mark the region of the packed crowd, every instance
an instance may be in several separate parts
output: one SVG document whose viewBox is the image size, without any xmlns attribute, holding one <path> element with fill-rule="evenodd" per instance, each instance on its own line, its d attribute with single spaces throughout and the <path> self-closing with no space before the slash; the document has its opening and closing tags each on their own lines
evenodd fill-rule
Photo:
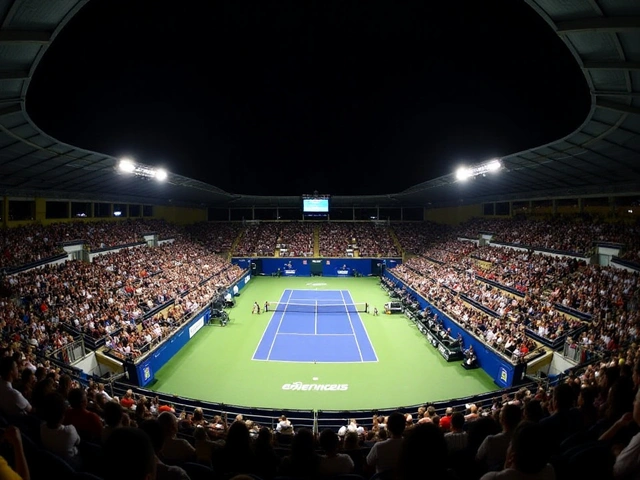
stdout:
<svg viewBox="0 0 640 480">
<path fill-rule="evenodd" d="M 560 251 L 589 255 L 594 251 L 594 245 L 601 242 L 608 243 L 617 243 L 631 247 L 626 249 L 626 255 L 634 255 L 635 244 L 628 244 L 629 240 L 636 238 L 640 232 L 638 223 L 632 224 L 624 222 L 608 222 L 596 217 L 580 215 L 567 217 L 557 216 L 542 220 L 531 220 L 525 217 L 492 220 L 483 218 L 477 218 L 465 223 L 461 228 L 465 235 L 471 238 L 477 238 L 480 232 L 495 234 L 496 240 L 508 243 Z M 635 255 L 639 254 L 636 249 Z"/>
<path fill-rule="evenodd" d="M 83 241 L 87 247 L 92 250 L 139 242 L 143 240 L 142 235 L 151 232 L 156 233 L 160 239 L 175 238 L 180 235 L 179 229 L 163 220 L 151 219 L 132 219 L 120 221 L 100 221 L 90 222 L 78 221 L 62 223 L 54 223 L 46 226 L 39 224 L 30 224 L 8 229 L 0 229 L 0 245 L 2 245 L 2 254 L 0 258 L 0 270 L 5 268 L 10 269 L 49 258 L 63 253 L 62 244 Z"/>
<path fill-rule="evenodd" d="M 4 278 L 4 289 L 10 292 L 10 297 L 1 301 L 2 334 L 20 337 L 26 342 L 41 350 L 53 350 L 69 342 L 71 338 L 67 331 L 76 331 L 97 339 L 123 331 L 109 340 L 114 349 L 131 347 L 126 334 L 134 335 L 137 326 L 149 313 L 173 300 L 183 313 L 191 312 L 199 306 L 203 306 L 217 293 L 219 287 L 229 285 L 241 275 L 240 268 L 217 255 L 209 253 L 200 245 L 182 239 L 156 247 L 138 246 L 95 257 L 93 262 L 70 261 L 31 270 Z M 165 313 L 161 312 L 149 320 L 155 339 L 162 329 L 156 328 L 157 322 L 166 323 Z M 148 332 L 144 331 L 139 333 L 145 339 Z"/>
<path fill-rule="evenodd" d="M 332 222 L 320 223 L 319 232 L 320 252 L 321 256 L 330 257 L 344 257 L 357 250 L 359 257 L 399 256 L 399 251 L 392 234 L 389 226 L 370 223 Z"/>
<path fill-rule="evenodd" d="M 245 227 L 243 223 L 239 222 L 199 222 L 185 227 L 185 232 L 189 238 L 195 242 L 202 244 L 209 252 L 220 254 L 226 254 L 231 250 L 235 241 L 243 231 Z"/>
<path fill-rule="evenodd" d="M 452 314 L 457 321 L 472 331 L 480 332 L 489 344 L 501 343 L 501 335 L 513 335 L 513 329 L 527 329 L 551 341 L 569 336 L 579 331 L 579 343 L 600 351 L 616 349 L 618 345 L 627 345 L 637 340 L 640 317 L 638 307 L 640 279 L 638 273 L 620 269 L 586 264 L 563 257 L 552 258 L 527 252 L 510 252 L 506 249 L 494 247 L 468 248 L 469 242 L 452 241 L 446 242 L 449 262 L 445 264 L 435 263 L 432 258 L 442 255 L 443 248 L 437 246 L 435 255 L 428 248 L 423 255 L 414 257 L 394 269 L 395 273 L 411 287 Z M 519 272 L 523 279 L 531 272 L 526 285 L 510 276 L 510 283 L 502 283 L 505 271 Z M 506 287 L 514 288 L 515 283 L 522 295 L 510 294 Z M 588 315 L 588 320 L 582 320 L 572 315 L 572 311 Z M 478 305 L 487 309 L 495 315 L 477 310 Z M 480 278 L 490 279 L 498 285 L 486 283 Z M 457 243 L 468 244 L 457 248 Z M 478 266 L 477 259 L 482 259 L 482 264 Z M 572 309 L 563 311 L 560 306 Z"/>
<path fill-rule="evenodd" d="M 314 255 L 314 237 L 315 225 L 307 223 L 283 223 L 277 242 L 276 247 L 282 252 L 280 256 L 297 257 L 310 257 Z"/>
<path fill-rule="evenodd" d="M 120 478 L 143 479 L 146 475 L 122 477 L 122 467 L 134 472 L 147 448 L 158 479 L 175 478 L 186 480 L 207 471 L 211 480 L 256 478 L 270 480 L 283 476 L 300 480 L 331 478 L 341 473 L 382 480 L 411 480 L 425 477 L 424 455 L 437 460 L 429 463 L 428 477 L 437 480 L 499 480 L 512 479 L 547 480 L 589 477 L 601 480 L 635 480 L 640 470 L 640 347 L 629 348 L 626 357 L 596 363 L 570 373 L 554 386 L 523 387 L 511 394 L 503 394 L 485 402 L 436 409 L 428 403 L 414 411 L 395 412 L 385 417 L 374 414 L 369 422 L 350 419 L 339 429 L 323 429 L 317 432 L 296 425 L 284 415 L 268 426 L 241 415 L 230 418 L 224 413 L 207 416 L 199 406 L 188 412 L 175 405 L 128 391 L 120 398 L 110 395 L 103 385 L 92 382 L 81 384 L 60 369 L 4 344 L 0 357 L 0 375 L 3 380 L 0 401 L 0 416 L 14 449 L 7 467 L 28 479 L 30 469 L 38 470 L 38 458 L 25 459 L 25 450 L 47 450 L 77 471 L 89 472 L 105 480 Z"/>
<path fill-rule="evenodd" d="M 541 220 L 519 218 L 495 220 L 483 218 L 475 218 L 456 226 L 452 226 L 427 222 L 393 222 L 389 225 L 365 222 L 323 222 L 319 224 L 320 255 L 332 257 L 346 256 L 348 248 L 357 247 L 362 257 L 398 256 L 402 253 L 422 254 L 429 248 L 435 260 L 447 261 L 452 252 L 441 245 L 443 252 L 437 253 L 432 247 L 455 238 L 478 239 L 480 234 L 493 234 L 495 240 L 533 249 L 546 249 L 581 255 L 591 255 L 598 241 L 623 245 L 619 257 L 640 264 L 639 224 L 606 222 L 582 216 Z M 46 226 L 33 224 L 0 231 L 3 250 L 0 259 L 0 269 L 12 268 L 51 257 L 63 252 L 60 244 L 65 242 L 84 241 L 87 247 L 92 250 L 141 241 L 141 234 L 155 232 L 162 238 L 177 238 L 183 235 L 205 246 L 210 252 L 229 253 L 232 249 L 235 256 L 273 256 L 279 244 L 286 244 L 287 256 L 309 256 L 313 251 L 313 224 L 301 222 L 203 222 L 185 227 L 178 227 L 156 219 L 136 219 L 134 220 L 56 223 Z M 398 248 L 393 235 L 399 240 L 402 252 Z"/>
<path fill-rule="evenodd" d="M 280 224 L 271 222 L 269 223 L 252 223 L 247 225 L 234 250 L 234 255 L 241 256 L 250 256 L 273 257 L 275 253 L 275 248 L 280 230 Z"/>
<path fill-rule="evenodd" d="M 404 264 L 394 268 L 394 274 L 413 290 L 423 297 L 429 300 L 431 304 L 462 326 L 465 330 L 479 338 L 514 363 L 528 359 L 527 354 L 536 355 L 541 348 L 537 343 L 526 335 L 525 325 L 494 317 L 474 307 L 447 288 L 430 278 L 423 276 Z M 409 295 L 408 291 L 401 291 L 397 293 L 401 297 Z"/>
</svg>

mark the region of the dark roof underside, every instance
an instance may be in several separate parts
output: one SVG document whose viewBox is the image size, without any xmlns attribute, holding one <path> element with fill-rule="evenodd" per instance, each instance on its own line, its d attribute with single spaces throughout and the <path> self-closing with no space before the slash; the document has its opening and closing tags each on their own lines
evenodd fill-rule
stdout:
<svg viewBox="0 0 640 480">
<path fill-rule="evenodd" d="M 495 176 L 477 177 L 467 182 L 456 182 L 453 174 L 427 181 L 403 191 L 385 195 L 332 198 L 334 207 L 359 207 L 438 206 L 537 198 L 618 195 L 639 195 L 640 184 L 640 3 L 623 0 L 525 0 L 562 39 L 582 69 L 591 92 L 591 110 L 584 122 L 576 131 L 561 140 L 503 158 L 504 171 Z M 81 149 L 59 142 L 39 130 L 30 119 L 25 110 L 25 98 L 32 75 L 44 53 L 64 26 L 89 0 L 0 0 L 0 184 L 0 194 L 19 197 L 32 196 L 56 199 L 107 201 L 161 205 L 257 207 L 265 206 L 299 207 L 299 197 L 267 197 L 236 195 L 197 180 L 170 173 L 167 182 L 161 183 L 118 175 L 114 157 Z"/>
</svg>

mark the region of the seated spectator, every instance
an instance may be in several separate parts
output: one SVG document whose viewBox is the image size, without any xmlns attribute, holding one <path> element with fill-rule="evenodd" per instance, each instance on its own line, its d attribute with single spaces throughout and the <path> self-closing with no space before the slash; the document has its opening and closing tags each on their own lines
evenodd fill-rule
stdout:
<svg viewBox="0 0 640 480">
<path fill-rule="evenodd" d="M 120 400 L 120 404 L 125 408 L 128 409 L 132 409 L 135 404 L 135 400 L 133 395 L 133 391 L 130 389 L 128 389 Z"/>
<path fill-rule="evenodd" d="M 325 429 L 320 433 L 319 440 L 320 446 L 323 450 L 323 454 L 320 459 L 319 471 L 321 475 L 327 476 L 352 473 L 354 469 L 354 463 L 350 456 L 346 454 L 338 452 L 339 444 L 340 443 L 338 435 L 332 429 Z"/>
<path fill-rule="evenodd" d="M 79 435 L 85 440 L 96 443 L 100 443 L 102 437 L 103 427 L 102 419 L 95 413 L 87 410 L 87 395 L 84 389 L 79 386 L 70 390 L 68 396 L 68 400 L 70 407 L 66 410 L 63 421 L 64 425 L 73 425 L 76 429 Z"/>
<path fill-rule="evenodd" d="M 398 480 L 411 480 L 419 478 L 427 478 L 431 480 L 456 480 L 455 474 L 448 469 L 447 454 L 447 447 L 442 430 L 434 423 L 425 423 L 416 425 L 407 431 L 398 456 L 394 478 Z M 434 460 L 425 465 L 424 461 L 425 455 Z"/>
<path fill-rule="evenodd" d="M 287 418 L 285 415 L 281 415 L 279 419 L 278 423 L 276 427 L 276 432 L 280 433 L 284 430 L 293 430 L 293 427 L 291 422 Z"/>
<path fill-rule="evenodd" d="M 481 463 L 486 469 L 495 471 L 503 469 L 509 445 L 515 429 L 520 422 L 522 417 L 522 412 L 520 407 L 510 404 L 503 406 L 500 412 L 500 423 L 502 427 L 502 431 L 497 434 L 487 436 L 478 449 L 476 456 L 477 461 Z"/>
<path fill-rule="evenodd" d="M 172 464 L 195 460 L 195 449 L 186 439 L 178 438 L 178 419 L 172 412 L 166 411 L 159 414 L 157 419 L 164 432 L 164 441 L 159 454 L 160 458 L 165 462 Z"/>
<path fill-rule="evenodd" d="M 468 435 L 464 428 L 465 420 L 464 415 L 460 412 L 456 412 L 451 415 L 450 427 L 450 431 L 445 433 L 444 437 L 447 445 L 447 449 L 450 455 L 454 454 L 454 453 L 467 450 L 468 444 Z"/>
<path fill-rule="evenodd" d="M 271 480 L 276 476 L 280 465 L 280 458 L 274 448 L 274 438 L 271 429 L 265 427 L 260 428 L 260 429 L 253 445 L 256 462 L 256 474 L 264 480 Z"/>
<path fill-rule="evenodd" d="M 44 448 L 56 454 L 73 466 L 77 467 L 81 465 L 78 448 L 81 439 L 73 425 L 63 425 L 63 421 L 67 407 L 66 406 L 64 397 L 58 392 L 51 392 L 45 397 L 43 416 L 44 422 L 41 426 L 40 435 L 42 444 Z"/>
<path fill-rule="evenodd" d="M 279 475 L 285 476 L 298 477 L 305 479 L 316 478 L 319 472 L 320 458 L 316 451 L 315 439 L 311 430 L 307 428 L 301 428 L 293 438 L 291 446 L 290 454 L 285 456 L 282 460 Z"/>
<path fill-rule="evenodd" d="M 256 465 L 249 429 L 244 421 L 240 420 L 236 420 L 231 425 L 227 433 L 225 444 L 220 455 L 220 463 L 216 467 L 224 474 L 255 473 Z"/>
<path fill-rule="evenodd" d="M 389 417 L 387 425 L 387 429 L 391 435 L 389 439 L 375 443 L 367 456 L 367 465 L 371 468 L 375 469 L 376 473 L 395 470 L 402 446 L 402 437 L 406 427 L 405 417 L 402 413 L 394 412 Z"/>
<path fill-rule="evenodd" d="M 504 468 L 499 471 L 489 472 L 482 476 L 480 480 L 556 480 L 555 471 L 549 463 L 549 445 L 543 427 L 531 422 L 523 422 L 514 432 L 508 450 Z"/>
<path fill-rule="evenodd" d="M 155 480 L 190 480 L 186 472 L 180 467 L 172 465 L 168 465 L 162 462 L 158 455 L 163 448 L 165 441 L 165 433 L 163 428 L 159 421 L 155 419 L 150 419 L 142 422 L 139 427 L 142 431 L 146 433 L 150 440 L 154 451 L 156 473 Z"/>
<path fill-rule="evenodd" d="M 365 453 L 360 445 L 360 437 L 357 432 L 347 432 L 344 438 L 342 451 L 346 454 L 350 456 L 354 463 L 354 468 L 353 472 L 357 474 L 363 474 L 365 469 L 366 459 Z M 374 431 L 369 431 L 372 435 L 376 435 Z"/>
<path fill-rule="evenodd" d="M 540 423 L 547 433 L 548 441 L 552 443 L 552 450 L 557 451 L 561 443 L 573 434 L 582 430 L 583 423 L 580 411 L 574 407 L 575 395 L 573 387 L 565 382 L 556 386 L 553 391 L 551 406 L 552 414 L 542 419 Z"/>
<path fill-rule="evenodd" d="M 0 383 L 0 411 L 7 416 L 27 414 L 31 412 L 32 408 L 30 404 L 22 394 L 17 390 L 13 388 L 12 383 L 16 381 L 20 378 L 20 374 L 17 362 L 11 357 L 7 356 L 0 359 L 0 376 L 2 380 Z"/>
<path fill-rule="evenodd" d="M 157 458 L 150 438 L 143 430 L 136 428 L 124 427 L 114 431 L 107 439 L 104 446 L 104 457 L 110 459 L 118 459 L 118 461 L 108 461 L 104 463 L 102 470 L 102 480 L 151 480 L 156 478 L 156 470 Z"/>
<path fill-rule="evenodd" d="M 101 437 L 101 441 L 104 445 L 111 432 L 117 428 L 128 426 L 128 417 L 125 413 L 123 407 L 118 402 L 112 401 L 105 404 L 103 413 L 104 423 L 103 429 Z"/>
<path fill-rule="evenodd" d="M 625 447 L 617 454 L 613 468 L 614 479 L 630 479 L 637 480 L 640 476 L 640 433 L 637 433 Z M 640 389 L 637 390 L 632 413 L 625 413 L 615 425 L 610 428 L 621 429 L 634 422 L 638 426 L 640 426 Z M 615 433 L 610 436 L 614 437 Z"/>
<path fill-rule="evenodd" d="M 212 467 L 214 452 L 222 448 L 222 445 L 211 440 L 208 435 L 206 428 L 202 426 L 196 426 L 194 433 L 196 462 Z"/>
</svg>

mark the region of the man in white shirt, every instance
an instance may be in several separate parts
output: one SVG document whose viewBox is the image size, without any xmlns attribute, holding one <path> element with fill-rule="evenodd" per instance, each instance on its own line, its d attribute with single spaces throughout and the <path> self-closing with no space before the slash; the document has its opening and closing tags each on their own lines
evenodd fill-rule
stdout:
<svg viewBox="0 0 640 480">
<path fill-rule="evenodd" d="M 389 416 L 387 424 L 387 429 L 391 435 L 389 439 L 375 443 L 372 447 L 366 459 L 368 467 L 375 468 L 376 473 L 387 471 L 391 471 L 396 468 L 402 445 L 403 435 L 406 425 L 405 416 L 399 412 L 394 412 Z"/>
<path fill-rule="evenodd" d="M 12 387 L 12 383 L 20 377 L 17 362 L 11 357 L 3 357 L 0 361 L 0 410 L 6 415 L 10 416 L 26 414 L 31 412 L 32 408 L 30 404 L 19 391 Z"/>
<path fill-rule="evenodd" d="M 279 433 L 283 433 L 283 430 L 288 431 L 293 429 L 293 427 L 291 423 L 287 418 L 285 415 L 281 415 L 279 419 L 279 421 L 276 427 L 276 431 Z"/>
</svg>

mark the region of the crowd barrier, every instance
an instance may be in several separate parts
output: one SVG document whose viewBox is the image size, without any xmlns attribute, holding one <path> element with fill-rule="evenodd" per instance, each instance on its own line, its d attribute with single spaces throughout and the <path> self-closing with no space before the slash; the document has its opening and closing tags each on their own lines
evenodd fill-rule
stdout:
<svg viewBox="0 0 640 480">
<path fill-rule="evenodd" d="M 24 272 L 39 267 L 50 264 L 62 262 L 68 258 L 68 256 L 66 253 L 57 254 L 57 255 L 19 266 L 15 267 L 7 267 L 0 269 L 0 275 L 5 275 L 9 276 Z"/>
<path fill-rule="evenodd" d="M 581 252 L 569 251 L 546 248 L 538 246 L 532 246 L 516 243 L 504 242 L 491 239 L 490 243 L 493 245 L 508 247 L 519 250 L 527 250 L 535 253 L 548 254 L 560 257 L 572 257 L 583 261 L 589 264 L 590 258 L 585 253 Z"/>
<path fill-rule="evenodd" d="M 437 313 L 439 318 L 441 318 L 445 328 L 450 328 L 452 337 L 457 338 L 458 334 L 462 335 L 464 347 L 467 348 L 472 345 L 476 354 L 479 366 L 491 377 L 498 386 L 503 388 L 510 387 L 520 384 L 524 380 L 526 372 L 526 363 L 512 363 L 492 348 L 473 335 L 468 332 L 443 312 L 433 305 L 413 289 L 388 270 L 384 272 L 384 276 L 396 285 L 409 291 L 418 301 L 421 309 L 429 308 L 433 313 Z"/>
<path fill-rule="evenodd" d="M 379 275 L 388 268 L 393 268 L 402 262 L 401 258 L 311 258 L 249 257 L 235 257 L 230 261 L 244 269 L 249 269 L 254 275 L 285 276 L 315 276 L 342 277 Z"/>
<path fill-rule="evenodd" d="M 202 327 L 209 323 L 210 317 L 210 308 L 207 306 L 182 327 L 154 349 L 139 359 L 134 362 L 130 361 L 125 361 L 124 365 L 131 381 L 138 386 L 146 386 L 154 380 L 155 373 L 163 366 L 195 336 Z"/>
<path fill-rule="evenodd" d="M 128 360 L 124 363 L 125 369 L 129 376 L 130 381 L 136 385 L 142 387 L 149 385 L 154 379 L 155 373 L 163 366 L 200 331 L 201 328 L 209 323 L 211 318 L 211 307 L 208 305 L 164 341 L 143 356 L 134 361 Z M 233 295 L 238 294 L 240 290 L 249 283 L 251 276 L 247 271 L 242 277 L 229 287 L 229 292 Z"/>
<path fill-rule="evenodd" d="M 525 298 L 525 293 L 515 288 L 507 286 L 493 280 L 487 278 L 480 275 L 476 274 L 475 279 L 479 281 L 490 285 L 499 289 L 504 290 L 520 298 Z"/>
<path fill-rule="evenodd" d="M 554 303 L 554 309 L 558 310 L 572 316 L 577 318 L 583 321 L 591 322 L 592 318 L 592 315 L 588 313 L 582 312 L 578 310 L 571 307 L 568 307 L 560 303 Z"/>
</svg>

